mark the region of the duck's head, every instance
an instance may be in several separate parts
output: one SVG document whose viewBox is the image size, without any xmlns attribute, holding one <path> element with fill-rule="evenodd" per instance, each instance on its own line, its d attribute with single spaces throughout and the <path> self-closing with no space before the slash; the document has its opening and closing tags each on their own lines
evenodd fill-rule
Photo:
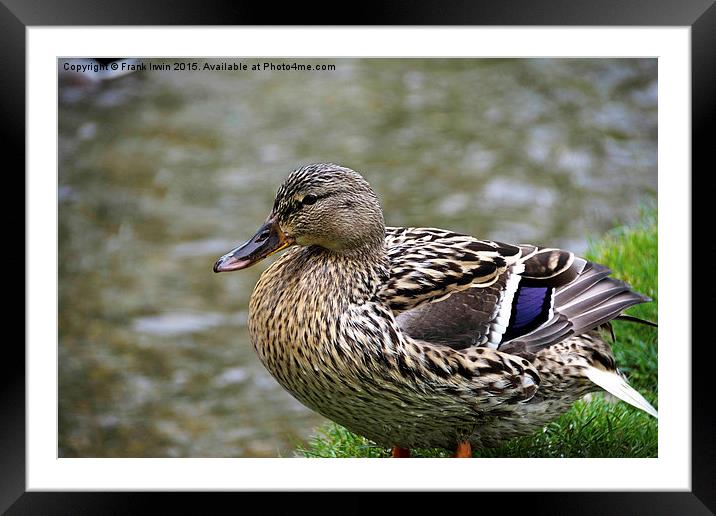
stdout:
<svg viewBox="0 0 716 516">
<path fill-rule="evenodd" d="M 354 170 L 331 163 L 321 163 L 304 166 L 292 171 L 277 191 L 272 211 L 265 222 L 249 240 L 221 257 L 214 265 L 214 272 L 225 272 L 243 269 L 291 245 L 318 246 L 337 253 L 347 253 L 378 248 L 383 244 L 385 231 L 382 211 L 378 198 L 366 180 Z"/>
</svg>

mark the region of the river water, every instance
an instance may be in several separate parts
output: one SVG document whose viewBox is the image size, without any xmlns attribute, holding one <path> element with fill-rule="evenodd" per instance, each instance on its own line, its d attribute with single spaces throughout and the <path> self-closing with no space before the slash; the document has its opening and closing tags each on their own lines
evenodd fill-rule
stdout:
<svg viewBox="0 0 716 516">
<path fill-rule="evenodd" d="M 529 242 L 584 251 L 588 241 L 618 224 L 636 221 L 640 206 L 656 200 L 657 130 L 657 64 L 655 59 L 412 59 L 280 60 L 273 63 L 333 64 L 334 71 L 250 71 L 261 59 L 234 60 L 249 65 L 246 71 L 141 71 L 107 79 L 104 74 L 59 73 L 59 456 L 64 457 L 286 457 L 323 421 L 284 392 L 261 366 L 249 342 L 246 326 L 249 295 L 268 262 L 238 273 L 214 275 L 213 260 L 252 234 L 269 212 L 278 184 L 292 168 L 305 163 L 333 160 L 362 172 L 382 199 L 388 225 L 434 226 L 510 242 Z M 155 64 L 172 64 L 173 60 L 151 60 Z"/>
</svg>

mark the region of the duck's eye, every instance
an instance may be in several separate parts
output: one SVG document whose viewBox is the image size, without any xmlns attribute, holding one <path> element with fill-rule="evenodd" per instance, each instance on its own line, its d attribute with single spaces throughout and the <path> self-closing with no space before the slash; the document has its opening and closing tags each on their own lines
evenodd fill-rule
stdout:
<svg viewBox="0 0 716 516">
<path fill-rule="evenodd" d="M 315 195 L 311 194 L 308 194 L 302 199 L 301 204 L 306 205 L 311 205 L 315 203 L 318 199 L 319 198 Z"/>
</svg>

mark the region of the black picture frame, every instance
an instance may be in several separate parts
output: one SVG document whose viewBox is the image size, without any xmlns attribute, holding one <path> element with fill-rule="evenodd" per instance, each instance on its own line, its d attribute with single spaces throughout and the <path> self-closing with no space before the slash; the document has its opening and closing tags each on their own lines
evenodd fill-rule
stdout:
<svg viewBox="0 0 716 516">
<path fill-rule="evenodd" d="M 716 9 L 713 0 L 505 0 L 501 1 L 468 0 L 449 2 L 406 2 L 398 1 L 366 2 L 329 9 L 324 5 L 287 4 L 278 10 L 274 5 L 222 0 L 197 3 L 185 0 L 126 1 L 94 0 L 0 0 L 0 105 L 3 151 L 6 163 L 11 156 L 19 169 L 25 167 L 25 30 L 32 26 L 134 25 L 468 25 L 680 26 L 691 27 L 692 59 L 692 170 L 692 193 L 700 192 L 693 183 L 715 169 L 711 140 L 716 118 Z M 524 504 L 532 513 L 563 514 L 713 514 L 716 510 L 716 452 L 713 405 L 712 342 L 698 340 L 692 335 L 692 492 L 479 493 L 479 504 L 488 507 L 508 500 L 512 510 Z M 10 514 L 95 514 L 137 512 L 148 506 L 145 497 L 155 497 L 167 513 L 175 506 L 185 512 L 196 509 L 205 514 L 209 504 L 232 502 L 226 499 L 241 495 L 241 504 L 248 504 L 247 493 L 225 494 L 219 497 L 173 493 L 134 493 L 26 492 L 25 405 L 25 351 L 17 339 L 8 339 L 3 347 L 3 373 L 0 377 L 0 476 L 0 511 Z M 693 243 L 701 234 L 708 241 L 706 252 L 692 253 L 694 277 L 706 265 L 705 273 L 699 275 L 698 289 L 712 293 L 713 277 L 707 260 L 714 249 L 708 205 L 693 201 Z M 698 303 L 696 298 L 682 300 L 693 307 L 692 321 L 706 320 L 714 302 Z M 25 222 L 18 223 L 24 208 L 15 206 L 5 218 L 5 228 L 25 232 Z M 341 511 L 365 512 L 374 506 L 369 497 L 363 496 L 354 503 L 341 502 Z M 10 298 L 5 321 L 13 321 L 9 311 L 23 311 L 26 303 Z M 424 503 L 424 497 L 415 493 L 403 508 L 407 510 L 411 504 Z M 6 180 L 18 179 L 20 191 L 26 189 L 20 173 L 9 173 Z M 692 282 L 682 271 L 666 271 L 674 274 L 675 280 Z M 304 495 L 292 493 L 288 502 L 299 505 Z M 283 498 L 271 496 L 272 508 Z M 15 260 L 21 245 L 12 245 Z M 690 335 L 693 328 L 684 328 L 684 336 Z M 25 268 L 25 279 L 33 272 Z"/>
</svg>

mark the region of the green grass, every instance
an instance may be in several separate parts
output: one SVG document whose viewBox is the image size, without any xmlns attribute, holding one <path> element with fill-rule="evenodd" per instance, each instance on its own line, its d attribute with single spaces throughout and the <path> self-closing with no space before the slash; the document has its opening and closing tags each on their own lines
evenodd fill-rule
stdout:
<svg viewBox="0 0 716 516">
<path fill-rule="evenodd" d="M 611 400 L 600 394 L 593 394 L 586 400 L 580 400 L 564 415 L 530 436 L 514 439 L 497 448 L 475 450 L 473 457 L 656 457 L 658 453 L 658 423 L 656 419 L 622 402 Z M 626 313 L 652 321 L 657 321 L 657 215 L 655 210 L 643 209 L 640 223 L 631 227 L 619 227 L 601 238 L 590 242 L 587 258 L 611 267 L 614 276 L 627 282 L 636 290 L 652 298 L 653 302 L 631 308 Z M 613 346 L 618 366 L 626 373 L 632 385 L 638 390 L 657 408 L 657 330 L 653 328 L 633 323 L 616 321 L 614 325 L 616 340 Z M 307 446 L 297 447 L 296 454 L 303 457 L 389 457 L 390 451 L 333 423 L 319 427 Z M 412 449 L 412 457 L 450 457 L 451 451 L 438 449 Z"/>
</svg>

